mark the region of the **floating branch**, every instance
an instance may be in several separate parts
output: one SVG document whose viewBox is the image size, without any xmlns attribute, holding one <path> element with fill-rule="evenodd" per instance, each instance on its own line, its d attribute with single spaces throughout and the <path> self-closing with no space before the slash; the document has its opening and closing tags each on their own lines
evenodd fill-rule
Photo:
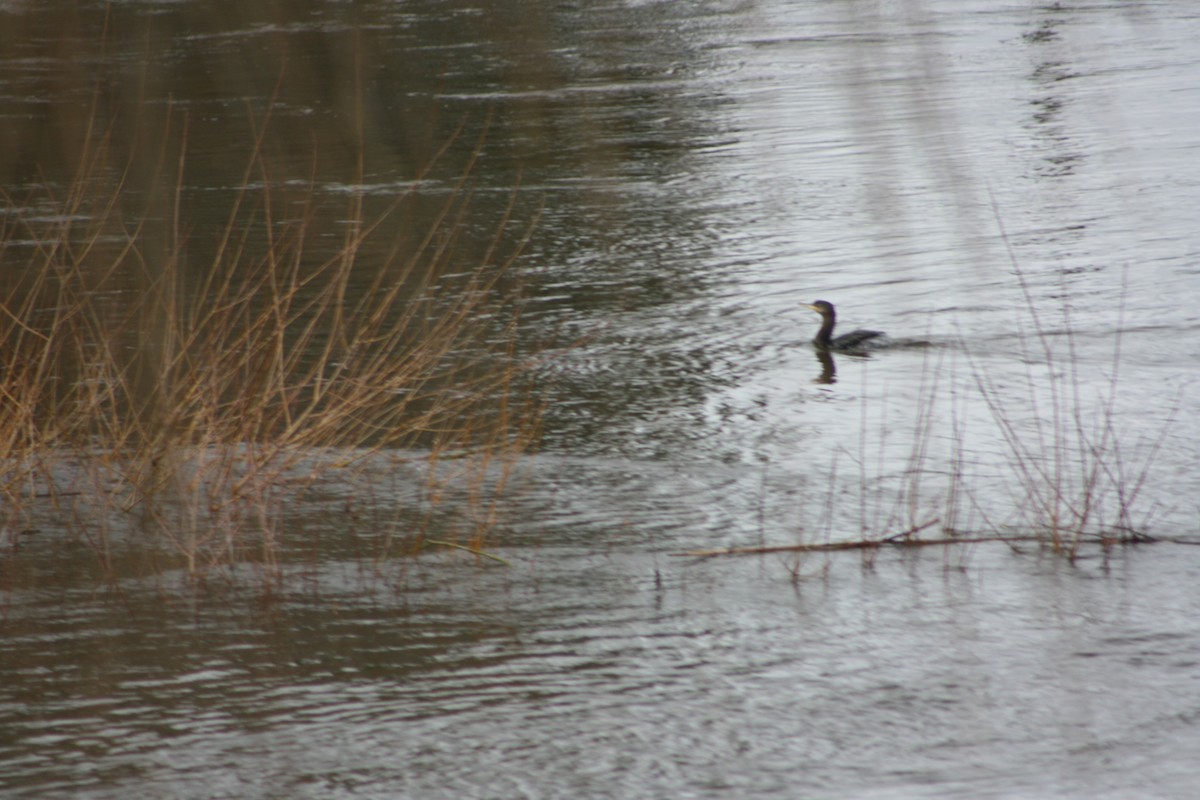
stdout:
<svg viewBox="0 0 1200 800">
<path fill-rule="evenodd" d="M 792 552 L 825 552 L 878 549 L 886 545 L 893 545 L 903 547 L 938 546 L 992 542 L 1016 543 L 1021 542 L 1043 542 L 1042 538 L 1031 535 L 1008 536 L 994 535 L 970 537 L 948 537 L 936 539 L 925 539 L 913 538 L 915 534 L 938 523 L 940 519 L 933 519 L 922 524 L 882 539 L 855 540 L 838 542 L 786 545 L 739 547 L 689 551 L 672 554 L 681 557 L 707 558 L 717 556 L 762 554 Z"/>
</svg>

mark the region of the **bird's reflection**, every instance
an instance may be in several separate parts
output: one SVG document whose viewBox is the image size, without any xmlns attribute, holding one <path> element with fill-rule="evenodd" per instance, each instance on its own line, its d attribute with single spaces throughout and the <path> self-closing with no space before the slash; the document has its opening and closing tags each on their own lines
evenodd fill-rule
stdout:
<svg viewBox="0 0 1200 800">
<path fill-rule="evenodd" d="M 835 361 L 832 353 L 825 349 L 817 348 L 815 352 L 818 360 L 821 365 L 821 372 L 815 382 L 823 384 L 833 384 L 837 382 Z"/>
</svg>

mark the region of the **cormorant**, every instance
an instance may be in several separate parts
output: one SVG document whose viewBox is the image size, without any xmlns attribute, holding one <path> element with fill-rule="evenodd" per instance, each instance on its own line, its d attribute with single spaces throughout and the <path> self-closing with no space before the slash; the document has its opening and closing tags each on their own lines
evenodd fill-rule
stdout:
<svg viewBox="0 0 1200 800">
<path fill-rule="evenodd" d="M 813 340 L 813 344 L 822 350 L 845 351 L 855 351 L 867 349 L 878 342 L 872 341 L 886 335 L 879 331 L 859 329 L 836 337 L 832 336 L 836 320 L 836 314 L 833 304 L 823 300 L 818 300 L 807 307 L 820 314 L 822 318 L 822 326 Z"/>
</svg>

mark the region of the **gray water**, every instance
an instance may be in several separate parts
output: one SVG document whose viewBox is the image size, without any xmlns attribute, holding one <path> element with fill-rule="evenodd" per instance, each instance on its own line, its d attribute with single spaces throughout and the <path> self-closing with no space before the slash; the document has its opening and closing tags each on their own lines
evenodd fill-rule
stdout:
<svg viewBox="0 0 1200 800">
<path fill-rule="evenodd" d="M 70 177 L 73 127 L 98 89 L 133 150 L 131 118 L 173 105 L 191 110 L 188 187 L 198 230 L 221 221 L 245 163 L 227 151 L 245 136 L 247 110 L 270 106 L 281 121 L 282 184 L 310 178 L 331 207 L 355 190 L 381 203 L 412 185 L 417 167 L 461 121 L 466 132 L 423 186 L 436 197 L 483 134 L 470 232 L 486 243 L 515 192 L 514 218 L 537 225 L 515 266 L 525 297 L 522 336 L 585 339 L 543 366 L 538 385 L 548 405 L 540 454 L 529 456 L 490 549 L 510 566 L 449 551 L 381 564 L 346 526 L 338 490 L 289 509 L 288 525 L 321 548 L 279 590 L 260 592 L 254 572 L 198 589 L 123 552 L 116 585 L 101 576 L 89 545 L 55 529 L 55 509 L 42 510 L 36 533 L 5 532 L 0 670 L 0 790 L 12 797 L 813 797 L 1192 798 L 1200 781 L 1200 549 L 1172 542 L 1083 551 L 1073 563 L 1032 543 L 695 559 L 680 551 L 887 536 L 935 519 L 938 530 L 1028 532 L 1044 522 L 1042 473 L 1025 471 L 1005 441 L 1005 425 L 1033 465 L 1051 465 L 1073 499 L 1101 465 L 1092 528 L 1132 525 L 1157 537 L 1194 538 L 1200 516 L 1197 414 L 1200 159 L 1200 18 L 1188 3 L 524 3 L 495 8 L 458 3 L 305 7 L 281 19 L 254 5 L 122 4 L 108 11 L 88 8 L 64 25 L 52 5 L 0 4 L 0 103 L 5 191 Z M 835 301 L 846 326 L 883 328 L 904 345 L 863 357 L 835 356 L 833 376 L 811 346 L 814 299 Z M 393 520 L 418 479 L 386 458 L 368 464 L 362 519 Z M 359 177 L 349 139 L 365 152 Z"/>
</svg>

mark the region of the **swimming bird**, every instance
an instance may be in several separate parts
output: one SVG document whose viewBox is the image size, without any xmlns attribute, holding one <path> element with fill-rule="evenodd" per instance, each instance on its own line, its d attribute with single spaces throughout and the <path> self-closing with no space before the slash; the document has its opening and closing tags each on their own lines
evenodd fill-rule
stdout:
<svg viewBox="0 0 1200 800">
<path fill-rule="evenodd" d="M 832 336 L 836 321 L 836 313 L 833 304 L 823 300 L 818 300 L 806 307 L 822 315 L 822 325 L 812 343 L 821 350 L 846 351 L 860 351 L 881 343 L 880 338 L 886 335 L 879 331 L 859 329 L 836 337 Z"/>
</svg>

